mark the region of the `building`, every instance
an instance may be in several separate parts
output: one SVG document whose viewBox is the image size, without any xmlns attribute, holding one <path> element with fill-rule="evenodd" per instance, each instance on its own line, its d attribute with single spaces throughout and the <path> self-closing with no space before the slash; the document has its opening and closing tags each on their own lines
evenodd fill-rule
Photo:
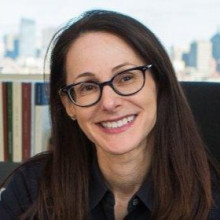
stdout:
<svg viewBox="0 0 220 220">
<path fill-rule="evenodd" d="M 15 59 L 18 57 L 19 53 L 19 43 L 18 36 L 14 34 L 8 34 L 3 37 L 4 51 L 4 57 L 8 58 Z"/>
<path fill-rule="evenodd" d="M 190 48 L 189 56 L 186 58 L 188 58 L 188 62 L 187 66 L 195 68 L 195 69 L 201 77 L 207 77 L 211 74 L 212 70 L 213 69 L 209 67 L 212 65 L 213 58 L 212 57 L 212 45 L 210 41 L 195 41 L 191 43 Z"/>
<path fill-rule="evenodd" d="M 216 64 L 216 69 L 220 74 L 220 28 L 217 33 L 211 38 L 212 48 L 212 53 L 213 57 L 216 61 L 217 65 Z"/>
<path fill-rule="evenodd" d="M 182 48 L 177 46 L 173 46 L 171 47 L 170 56 L 171 60 L 174 68 L 176 72 L 177 76 L 179 80 L 183 80 L 184 77 L 183 77 L 185 73 L 185 63 L 183 59 L 182 58 L 183 54 L 185 50 L 185 49 Z"/>
<path fill-rule="evenodd" d="M 56 28 L 54 27 L 49 27 L 42 30 L 42 49 L 41 47 L 42 52 L 41 50 L 42 57 L 45 57 L 47 50 L 51 41 L 53 37 L 56 32 Z"/>
<path fill-rule="evenodd" d="M 36 55 L 36 25 L 34 20 L 26 19 L 27 18 L 22 18 L 21 20 L 20 27 L 19 42 L 20 40 L 19 47 L 19 57 L 24 58 L 31 57 L 35 57 Z"/>
</svg>

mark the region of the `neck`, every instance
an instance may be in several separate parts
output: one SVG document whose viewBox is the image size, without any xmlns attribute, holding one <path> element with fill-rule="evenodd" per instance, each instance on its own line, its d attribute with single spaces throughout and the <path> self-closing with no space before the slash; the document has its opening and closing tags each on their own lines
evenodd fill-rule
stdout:
<svg viewBox="0 0 220 220">
<path fill-rule="evenodd" d="M 130 197 L 138 190 L 147 174 L 149 170 L 151 159 L 151 152 L 150 148 L 146 147 L 143 151 L 139 149 L 134 152 L 130 152 L 122 155 L 112 155 L 99 150 L 97 150 L 97 154 L 99 166 L 108 187 L 112 190 L 113 194 L 117 197 L 122 197 L 126 198 Z"/>
</svg>

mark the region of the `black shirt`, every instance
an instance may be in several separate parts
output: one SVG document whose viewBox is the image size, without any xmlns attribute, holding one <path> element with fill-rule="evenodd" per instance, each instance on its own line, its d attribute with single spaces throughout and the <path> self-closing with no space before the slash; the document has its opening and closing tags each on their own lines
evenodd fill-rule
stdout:
<svg viewBox="0 0 220 220">
<path fill-rule="evenodd" d="M 1 194 L 0 207 L 0 220 L 10 220 L 19 219 L 18 216 L 20 216 L 33 202 L 36 199 L 38 190 L 38 183 L 41 172 L 43 167 L 42 163 L 38 163 L 34 162 L 26 165 L 21 168 L 15 173 L 7 187 Z M 113 194 L 105 185 L 100 171 L 96 162 L 94 161 L 92 169 L 92 179 L 90 187 L 90 192 L 89 199 L 90 197 L 89 206 L 91 220 L 114 220 L 114 198 Z M 153 206 L 152 187 L 151 178 L 149 175 L 147 179 L 143 184 L 136 194 L 131 198 L 128 204 L 128 214 L 125 218 L 125 220 L 145 220 L 149 219 L 152 211 Z M 211 210 L 209 216 L 208 220 L 220 220 L 220 195 L 214 183 L 212 188 L 215 205 Z"/>
<path fill-rule="evenodd" d="M 105 185 L 103 180 L 102 175 L 96 162 L 93 162 L 93 176 L 90 188 L 90 212 L 93 219 L 114 220 L 114 198 L 113 194 Z M 151 214 L 152 208 L 152 198 L 151 191 L 152 193 L 151 184 L 151 178 L 147 178 L 147 180 L 138 191 L 130 200 L 128 204 L 128 214 L 125 219 L 128 220 L 143 220 L 149 219 Z"/>
</svg>

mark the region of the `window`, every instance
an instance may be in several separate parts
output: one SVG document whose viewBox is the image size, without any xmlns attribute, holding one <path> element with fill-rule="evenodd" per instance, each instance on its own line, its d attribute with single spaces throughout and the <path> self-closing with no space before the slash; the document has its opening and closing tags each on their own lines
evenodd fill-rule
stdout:
<svg viewBox="0 0 220 220">
<path fill-rule="evenodd" d="M 48 44 L 52 36 L 58 28 L 64 24 L 70 19 L 79 15 L 86 10 L 98 8 L 118 11 L 132 16 L 144 23 L 147 26 L 157 35 L 167 50 L 175 68 L 179 79 L 197 81 L 203 80 L 210 81 L 220 81 L 220 0 L 206 0 L 202 1 L 196 0 L 192 1 L 188 0 L 177 1 L 173 0 L 163 1 L 158 0 L 152 1 L 139 0 L 135 1 L 131 0 L 124 0 L 120 1 L 116 0 L 109 1 L 105 0 L 85 0 L 80 2 L 69 0 L 59 0 L 55 1 L 49 0 L 9 0 L 5 1 L 1 0 L 0 29 L 0 73 L 8 74 L 11 73 L 22 74 L 43 73 L 43 61 Z"/>
</svg>

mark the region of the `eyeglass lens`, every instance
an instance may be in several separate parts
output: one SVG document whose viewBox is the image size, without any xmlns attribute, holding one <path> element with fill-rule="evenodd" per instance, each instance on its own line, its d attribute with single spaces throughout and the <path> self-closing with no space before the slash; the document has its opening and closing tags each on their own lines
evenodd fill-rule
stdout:
<svg viewBox="0 0 220 220">
<path fill-rule="evenodd" d="M 137 92 L 140 88 L 141 89 L 144 83 L 144 76 L 142 70 L 138 69 L 134 70 L 129 70 L 125 72 L 119 73 L 118 75 L 114 76 L 112 80 L 110 80 L 110 83 L 115 92 L 119 94 L 120 95 L 130 95 Z M 102 83 L 99 84 L 94 82 L 83 82 L 81 83 L 73 86 L 69 89 L 68 93 L 73 102 L 77 104 L 77 105 L 84 106 L 91 105 L 99 100 L 102 92 Z"/>
</svg>

